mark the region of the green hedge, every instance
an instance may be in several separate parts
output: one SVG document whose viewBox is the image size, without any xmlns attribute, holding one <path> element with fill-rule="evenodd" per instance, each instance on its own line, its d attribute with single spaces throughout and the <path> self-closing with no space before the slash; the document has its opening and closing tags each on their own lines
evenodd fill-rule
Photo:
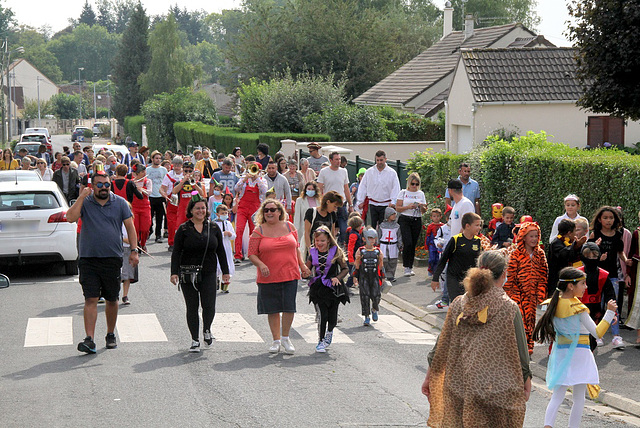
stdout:
<svg viewBox="0 0 640 428">
<path fill-rule="evenodd" d="M 224 127 L 218 127 L 204 124 L 200 122 L 176 122 L 174 125 L 174 131 L 177 138 L 181 145 L 205 146 L 214 149 L 218 152 L 227 154 L 232 152 L 235 147 L 241 147 L 244 154 L 255 154 L 258 143 L 265 143 L 269 145 L 271 154 L 276 153 L 281 147 L 280 141 L 284 139 L 293 139 L 297 141 L 330 141 L 330 136 L 323 134 L 270 133 L 242 133 L 238 128 Z"/>
<path fill-rule="evenodd" d="M 445 138 L 445 132 L 444 127 L 440 124 L 424 118 L 411 117 L 409 118 L 402 118 L 389 120 L 385 120 L 386 128 L 397 135 L 397 141 L 443 141 Z"/>
<path fill-rule="evenodd" d="M 482 211 L 485 222 L 490 221 L 490 204 L 498 202 L 515 207 L 517 217 L 528 213 L 541 225 L 543 236 L 543 242 L 547 242 L 554 219 L 563 213 L 563 198 L 570 193 L 576 193 L 582 200 L 580 213 L 591 221 L 591 216 L 602 205 L 623 206 L 626 226 L 630 231 L 638 225 L 638 213 L 640 206 L 640 159 L 621 150 L 613 149 L 583 150 L 571 148 L 564 144 L 548 142 L 544 133 L 536 134 L 530 132 L 527 136 L 521 137 L 511 142 L 489 137 L 487 146 L 477 149 L 468 155 L 436 154 L 430 152 L 418 153 L 409 163 L 409 168 L 420 173 L 423 181 L 423 188 L 428 199 L 443 193 L 448 179 L 456 177 L 458 163 L 463 160 L 470 162 L 473 178 L 479 181 L 482 193 Z"/>
<path fill-rule="evenodd" d="M 140 115 L 138 116 L 129 116 L 125 117 L 124 124 L 124 130 L 125 136 L 131 136 L 132 140 L 138 142 L 141 146 L 142 142 L 142 125 L 145 124 L 145 120 L 144 116 Z"/>
</svg>

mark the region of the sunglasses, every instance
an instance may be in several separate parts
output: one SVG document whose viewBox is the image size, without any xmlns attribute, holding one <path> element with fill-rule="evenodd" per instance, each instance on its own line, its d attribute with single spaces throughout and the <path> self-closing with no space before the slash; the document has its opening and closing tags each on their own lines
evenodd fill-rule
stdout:
<svg viewBox="0 0 640 428">
<path fill-rule="evenodd" d="M 70 166 L 70 163 L 63 163 L 62 166 Z"/>
<path fill-rule="evenodd" d="M 279 211 L 279 208 L 264 208 L 264 212 L 267 213 L 274 213 Z"/>
<path fill-rule="evenodd" d="M 184 172 L 187 173 L 191 173 L 194 171 L 189 169 L 184 169 Z"/>
<path fill-rule="evenodd" d="M 409 184 L 412 186 L 418 186 L 419 184 L 420 183 L 413 182 Z"/>
<path fill-rule="evenodd" d="M 100 183 L 95 183 L 95 186 L 100 189 L 105 188 L 110 188 L 111 184 L 108 182 L 98 182 Z"/>
</svg>

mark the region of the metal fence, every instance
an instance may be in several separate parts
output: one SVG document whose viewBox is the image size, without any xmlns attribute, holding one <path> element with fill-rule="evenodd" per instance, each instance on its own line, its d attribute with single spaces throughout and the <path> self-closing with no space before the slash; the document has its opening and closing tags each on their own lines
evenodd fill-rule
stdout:
<svg viewBox="0 0 640 428">
<path fill-rule="evenodd" d="M 375 161 L 361 158 L 359 155 L 355 155 L 355 160 L 348 160 L 347 168 L 350 183 L 356 182 L 356 177 L 357 171 L 361 168 L 369 168 L 375 165 Z M 408 174 L 407 164 L 398 160 L 393 161 L 387 160 L 388 166 L 395 170 L 398 175 L 401 188 L 406 188 L 406 183 Z M 298 153 L 298 159 L 309 157 L 309 153 L 299 148 Z"/>
</svg>

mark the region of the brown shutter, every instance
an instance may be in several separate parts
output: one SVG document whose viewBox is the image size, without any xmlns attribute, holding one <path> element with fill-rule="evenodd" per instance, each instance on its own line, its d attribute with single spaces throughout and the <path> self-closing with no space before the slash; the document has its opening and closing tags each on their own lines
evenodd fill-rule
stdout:
<svg viewBox="0 0 640 428">
<path fill-rule="evenodd" d="M 607 141 L 613 145 L 624 146 L 624 119 L 617 117 L 608 117 L 608 130 Z"/>
<path fill-rule="evenodd" d="M 587 143 L 589 147 L 597 147 L 601 145 L 604 141 L 605 131 L 605 121 L 606 117 L 600 116 L 592 116 L 588 118 L 588 139 Z"/>
</svg>

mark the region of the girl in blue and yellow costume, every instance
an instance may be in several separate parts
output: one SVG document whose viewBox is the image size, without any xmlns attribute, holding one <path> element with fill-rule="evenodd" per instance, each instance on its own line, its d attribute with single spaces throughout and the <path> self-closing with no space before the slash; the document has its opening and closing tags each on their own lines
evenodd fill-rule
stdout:
<svg viewBox="0 0 640 428">
<path fill-rule="evenodd" d="M 573 389 L 573 402 L 568 427 L 579 427 L 585 401 L 585 394 L 589 388 L 590 397 L 597 397 L 599 390 L 599 377 L 595 360 L 589 346 L 589 335 L 599 338 L 603 336 L 614 319 L 617 306 L 614 300 L 607 302 L 607 312 L 598 325 L 590 318 L 588 308 L 579 300 L 586 291 L 586 277 L 583 271 L 570 267 L 560 270 L 558 285 L 552 297 L 542 304 L 548 304 L 547 311 L 538 322 L 534 331 L 534 340 L 541 343 L 553 341 L 553 345 L 547 368 L 546 381 L 547 387 L 554 392 L 545 413 L 545 427 L 553 427 L 559 407 L 562 403 L 567 389 L 570 385 Z"/>
</svg>

